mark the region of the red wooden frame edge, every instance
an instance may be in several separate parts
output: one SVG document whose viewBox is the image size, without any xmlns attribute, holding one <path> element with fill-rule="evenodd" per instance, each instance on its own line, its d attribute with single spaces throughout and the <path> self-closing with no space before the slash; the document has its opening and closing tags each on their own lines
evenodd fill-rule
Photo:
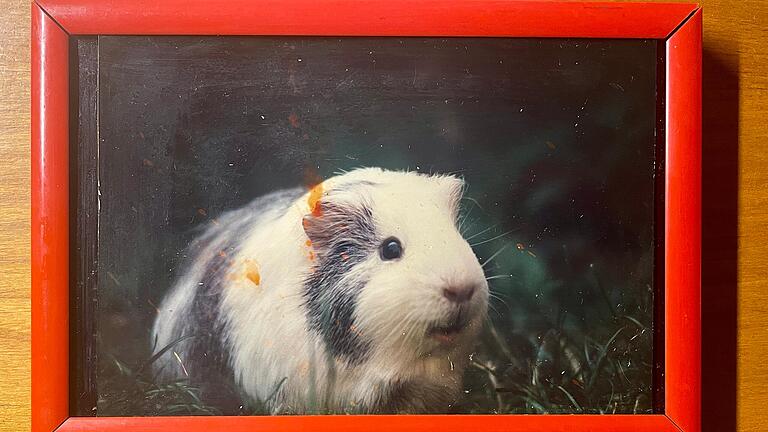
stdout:
<svg viewBox="0 0 768 432">
<path fill-rule="evenodd" d="M 665 414 L 685 432 L 698 432 L 701 427 L 701 169 L 702 49 L 702 13 L 699 9 L 695 14 L 666 41 L 667 64 L 666 81 L 666 174 L 665 201 L 666 205 L 665 250 Z"/>
<path fill-rule="evenodd" d="M 210 17 L 213 6 L 188 5 L 179 0 L 156 2 L 144 0 L 40 0 L 32 5 L 32 180 L 32 432 L 141 429 L 146 431 L 173 428 L 200 432 L 223 426 L 235 432 L 258 428 L 274 430 L 309 428 L 316 430 L 422 430 L 437 428 L 448 431 L 482 427 L 489 430 L 517 431 L 543 429 L 554 431 L 700 431 L 701 387 L 700 347 L 701 153 L 701 10 L 694 5 L 646 4 L 653 16 L 630 4 L 602 3 L 519 2 L 522 7 L 514 9 L 519 27 L 512 30 L 483 24 L 506 21 L 493 14 L 493 7 L 509 12 L 509 2 L 459 0 L 454 3 L 471 20 L 451 12 L 453 5 L 441 9 L 431 0 L 422 3 L 430 7 L 421 10 L 458 25 L 450 31 L 422 15 L 418 20 L 406 20 L 398 11 L 419 6 L 409 1 L 373 1 L 379 14 L 395 16 L 395 25 L 357 21 L 347 26 L 338 22 L 367 12 L 353 6 L 354 0 L 330 1 L 335 5 L 350 6 L 347 15 L 333 17 L 338 27 L 304 17 L 316 13 L 326 18 L 327 11 L 304 9 L 302 15 L 287 13 L 298 5 L 311 6 L 313 0 L 290 0 L 272 4 L 277 11 L 242 19 L 245 24 L 233 24 L 230 19 L 263 6 L 242 0 L 225 1 L 220 8 L 229 11 Z M 602 416 L 592 415 L 428 416 L 179 417 L 113 418 L 69 417 L 68 274 L 69 246 L 69 163 L 68 146 L 69 34 L 101 33 L 110 34 L 329 34 L 341 35 L 456 35 L 564 37 L 636 37 L 667 38 L 666 231 L 665 383 L 666 411 L 664 415 Z M 550 25 L 571 20 L 581 24 L 561 27 Z M 489 6 L 481 14 L 468 7 Z M 622 20 L 604 26 L 606 17 Z M 173 15 L 176 10 L 186 11 L 180 16 Z M 619 31 L 628 23 L 627 34 Z M 578 18 L 603 17 L 592 21 Z"/>
<path fill-rule="evenodd" d="M 301 416 L 241 417 L 232 422 L 232 417 L 171 417 L 167 418 L 139 417 L 108 418 L 102 417 L 71 417 L 60 427 L 59 432 L 111 432 L 124 431 L 165 432 L 169 430 L 210 432 L 225 428 L 229 432 L 250 432 L 255 430 L 278 431 L 348 432 L 371 431 L 421 432 L 430 430 L 460 432 L 479 430 L 490 432 L 572 432 L 576 431 L 593 432 L 681 432 L 665 415 L 517 415 L 509 416 L 477 415 L 395 416 Z"/>
<path fill-rule="evenodd" d="M 32 270 L 31 279 L 32 339 L 31 343 L 32 405 L 31 423 L 34 431 L 52 431 L 69 416 L 68 396 L 69 380 L 69 300 L 68 296 L 69 274 L 69 228 L 68 224 L 69 200 L 69 164 L 68 145 L 69 94 L 68 35 L 38 7 L 33 6 L 31 16 L 31 128 L 31 260 Z"/>
<path fill-rule="evenodd" d="M 478 36 L 611 38 L 665 38 L 698 7 L 694 4 L 678 3 L 639 3 L 487 0 L 365 0 L 219 0 L 197 1 L 169 0 L 37 0 L 38 4 L 72 34 L 197 34 L 374 36 Z"/>
</svg>

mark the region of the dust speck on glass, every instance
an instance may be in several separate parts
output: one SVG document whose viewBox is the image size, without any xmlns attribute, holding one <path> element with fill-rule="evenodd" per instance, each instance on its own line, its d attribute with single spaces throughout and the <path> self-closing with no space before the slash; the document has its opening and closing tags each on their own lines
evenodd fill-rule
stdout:
<svg viewBox="0 0 768 432">
<path fill-rule="evenodd" d="M 655 181 L 657 42 L 652 40 L 595 40 L 468 38 L 178 37 L 117 36 L 96 38 L 98 169 L 99 201 L 93 347 L 97 362 L 77 366 L 93 369 L 93 407 L 83 411 L 102 416 L 322 414 L 329 413 L 653 413 Z"/>
</svg>

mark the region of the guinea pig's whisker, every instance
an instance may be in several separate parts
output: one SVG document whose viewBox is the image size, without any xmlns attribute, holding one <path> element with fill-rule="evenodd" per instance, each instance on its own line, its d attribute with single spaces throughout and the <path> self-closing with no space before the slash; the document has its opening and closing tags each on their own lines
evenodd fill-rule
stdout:
<svg viewBox="0 0 768 432">
<path fill-rule="evenodd" d="M 482 269 L 483 268 L 491 262 L 503 252 L 509 245 L 509 243 L 507 243 L 498 250 L 481 265 Z"/>
<path fill-rule="evenodd" d="M 465 242 L 473 239 L 484 234 L 498 226 L 498 224 L 495 224 L 491 226 L 474 234 L 470 236 L 465 238 Z"/>
<path fill-rule="evenodd" d="M 460 174 L 466 171 L 466 169 L 457 169 L 455 170 L 441 171 L 442 174 L 447 175 L 451 175 L 455 176 Z"/>
<path fill-rule="evenodd" d="M 501 292 L 490 289 L 489 292 L 489 296 L 490 296 L 494 298 L 501 299 L 499 300 L 503 299 L 502 295 L 503 295 Z"/>
<path fill-rule="evenodd" d="M 467 221 L 470 217 L 473 209 L 469 208 L 465 213 L 464 211 L 460 218 L 458 223 L 459 229 L 462 232 L 465 227 L 465 225 Z"/>
<path fill-rule="evenodd" d="M 458 223 L 459 227 L 463 227 L 466 222 L 470 217 L 472 212 L 472 208 L 468 211 L 464 212 L 460 215 Z"/>
<path fill-rule="evenodd" d="M 463 237 L 466 232 L 469 232 L 480 219 L 479 217 L 478 217 L 469 222 L 470 223 L 465 226 L 459 226 L 459 231 L 462 236 Z"/>
<path fill-rule="evenodd" d="M 503 316 L 490 301 L 488 304 L 489 309 L 493 312 L 500 318 L 504 317 Z"/>
<path fill-rule="evenodd" d="M 504 278 L 514 278 L 514 276 L 512 275 L 496 275 L 485 278 L 487 281 Z"/>
<path fill-rule="evenodd" d="M 491 292 L 489 292 L 489 296 L 490 298 L 498 301 L 504 305 L 508 310 L 509 308 L 509 306 L 505 300 L 501 297 Z"/>
<path fill-rule="evenodd" d="M 462 196 L 462 200 L 466 200 L 471 202 L 476 205 L 476 206 L 482 210 L 484 210 L 483 208 L 476 199 L 473 198 L 468 196 L 464 196 L 463 198 Z"/>
<path fill-rule="evenodd" d="M 479 243 L 470 244 L 470 246 L 474 247 L 494 241 L 507 235 L 517 230 L 510 230 L 508 231 L 496 236 L 489 239 L 478 242 Z"/>
</svg>

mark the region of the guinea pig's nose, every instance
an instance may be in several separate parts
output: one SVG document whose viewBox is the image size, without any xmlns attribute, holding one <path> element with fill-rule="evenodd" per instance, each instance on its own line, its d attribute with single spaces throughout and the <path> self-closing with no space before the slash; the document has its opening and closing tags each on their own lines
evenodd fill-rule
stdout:
<svg viewBox="0 0 768 432">
<path fill-rule="evenodd" d="M 443 295 L 450 301 L 456 303 L 462 303 L 468 301 L 473 295 L 475 290 L 475 286 L 471 284 L 456 286 L 451 286 L 443 289 Z"/>
</svg>

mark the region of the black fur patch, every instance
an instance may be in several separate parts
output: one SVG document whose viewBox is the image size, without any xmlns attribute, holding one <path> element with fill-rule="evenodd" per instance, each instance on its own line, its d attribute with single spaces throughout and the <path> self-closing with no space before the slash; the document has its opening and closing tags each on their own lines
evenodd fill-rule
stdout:
<svg viewBox="0 0 768 432">
<path fill-rule="evenodd" d="M 282 205 L 281 212 L 288 208 L 293 201 L 304 192 L 300 188 L 273 193 L 257 199 L 241 209 L 225 213 L 216 224 L 210 225 L 205 232 L 188 247 L 189 262 L 181 268 L 194 265 L 203 265 L 205 270 L 197 283 L 193 300 L 182 325 L 176 332 L 177 336 L 194 336 L 179 344 L 180 355 L 192 384 L 200 388 L 202 401 L 219 409 L 224 415 L 243 414 L 244 400 L 237 384 L 230 360 L 230 352 L 233 348 L 224 343 L 229 330 L 221 314 L 222 295 L 227 284 L 227 270 L 234 264 L 233 259 L 237 256 L 240 244 L 249 235 L 265 206 Z"/>
<path fill-rule="evenodd" d="M 189 349 L 185 356 L 186 369 L 189 374 L 189 381 L 201 389 L 201 398 L 210 404 L 219 408 L 226 414 L 236 414 L 241 404 L 234 378 L 234 373 L 231 367 L 229 349 L 224 343 L 225 327 L 220 315 L 221 299 L 224 288 L 226 271 L 232 264 L 230 258 L 236 254 L 235 236 L 230 236 L 227 242 L 207 260 L 205 273 L 199 282 L 191 307 L 189 319 L 190 324 L 189 329 L 193 336 L 188 345 Z M 209 244 L 200 244 L 201 251 L 205 249 Z"/>
<path fill-rule="evenodd" d="M 361 337 L 354 326 L 354 315 L 358 295 L 368 280 L 356 279 L 351 281 L 344 278 L 352 268 L 367 259 L 378 247 L 372 212 L 368 206 L 351 207 L 322 202 L 322 214 L 309 216 L 305 220 L 305 229 L 313 244 L 313 248 L 317 254 L 317 264 L 305 283 L 305 296 L 309 322 L 312 329 L 322 336 L 330 352 L 334 357 L 344 359 L 351 365 L 358 364 L 364 360 L 370 348 L 368 342 Z"/>
</svg>

